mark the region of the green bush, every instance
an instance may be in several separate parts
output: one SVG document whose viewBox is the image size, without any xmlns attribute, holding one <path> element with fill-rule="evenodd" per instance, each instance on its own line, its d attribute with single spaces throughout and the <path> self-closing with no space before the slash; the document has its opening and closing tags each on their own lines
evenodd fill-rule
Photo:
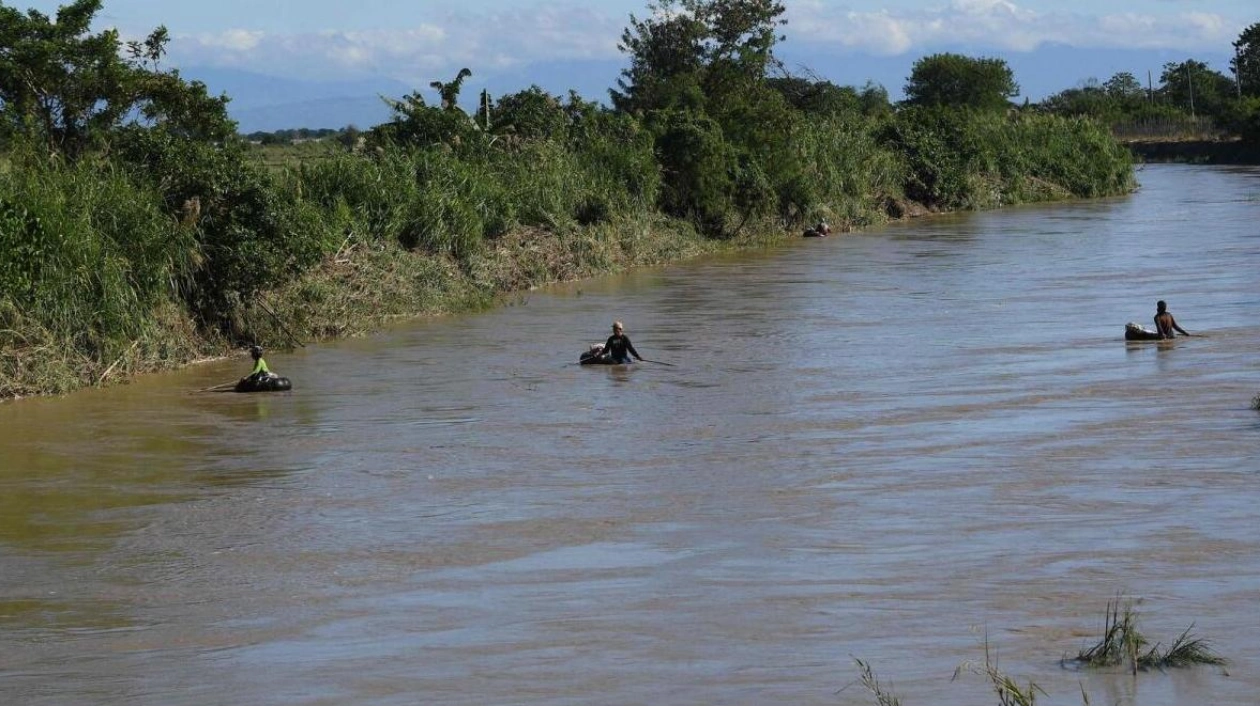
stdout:
<svg viewBox="0 0 1260 707">
<path fill-rule="evenodd" d="M 712 237 L 720 237 L 726 233 L 726 218 L 734 208 L 731 199 L 734 189 L 734 175 L 738 169 L 738 160 L 735 150 L 727 143 L 719 125 L 712 119 L 692 113 L 667 111 L 655 116 L 656 154 L 664 176 L 659 202 L 660 207 L 667 215 L 692 221 L 701 232 Z"/>
<path fill-rule="evenodd" d="M 1036 199 L 1097 196 L 1126 192 L 1133 184 L 1131 156 L 1098 121 L 1032 113 L 1001 114 L 963 110 L 916 108 L 900 111 L 880 135 L 884 145 L 905 158 L 908 172 L 904 189 L 907 196 L 931 206 L 947 209 L 983 208 Z"/>
</svg>

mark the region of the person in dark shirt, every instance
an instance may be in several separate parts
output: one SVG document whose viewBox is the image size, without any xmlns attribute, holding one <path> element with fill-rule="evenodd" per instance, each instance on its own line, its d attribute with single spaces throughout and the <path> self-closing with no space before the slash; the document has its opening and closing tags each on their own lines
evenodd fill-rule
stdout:
<svg viewBox="0 0 1260 707">
<path fill-rule="evenodd" d="M 1165 301 L 1161 300 L 1157 302 L 1157 312 L 1153 319 L 1157 330 L 1163 339 L 1171 339 L 1175 337 L 1174 330 L 1186 336 L 1191 336 L 1190 334 L 1178 326 L 1172 314 L 1167 311 L 1167 306 Z"/>
<path fill-rule="evenodd" d="M 622 364 L 632 363 L 634 359 L 643 360 L 632 344 L 629 338 L 625 336 L 622 322 L 616 320 L 612 325 L 613 334 L 605 342 L 603 352 L 613 363 Z"/>
</svg>

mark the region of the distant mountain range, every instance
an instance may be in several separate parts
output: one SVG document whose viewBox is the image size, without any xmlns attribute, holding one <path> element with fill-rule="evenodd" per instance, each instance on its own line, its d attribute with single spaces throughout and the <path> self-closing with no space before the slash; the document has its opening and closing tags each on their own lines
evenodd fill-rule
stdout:
<svg viewBox="0 0 1260 707">
<path fill-rule="evenodd" d="M 231 99 L 229 111 L 242 133 L 302 128 L 341 128 L 352 125 L 363 130 L 390 120 L 390 110 L 381 97 L 396 99 L 416 90 L 435 103 L 437 98 L 427 84 L 433 79 L 450 80 L 451 76 L 433 76 L 415 86 L 393 79 L 376 76 L 357 81 L 303 81 L 244 71 L 197 67 L 180 69 L 184 78 L 204 81 L 212 94 L 226 93 Z M 1032 52 L 1003 55 L 962 47 L 942 51 L 1006 59 L 1023 91 L 1023 96 L 1034 102 L 1093 78 L 1104 81 L 1119 72 L 1130 72 L 1145 86 L 1149 78 L 1157 86 L 1164 64 L 1194 58 L 1229 76 L 1229 54 L 1188 54 L 1161 50 L 1124 50 L 1086 49 L 1050 44 Z M 566 96 L 571 88 L 585 99 L 608 103 L 608 90 L 615 86 L 625 62 L 621 61 L 556 61 L 526 65 L 514 71 L 481 77 L 473 65 L 473 76 L 466 81 L 461 102 L 471 112 L 483 88 L 495 98 L 537 85 L 552 94 Z M 791 74 L 811 74 L 837 84 L 861 86 L 869 80 L 886 88 L 894 101 L 899 99 L 916 57 L 875 57 L 822 49 L 802 50 L 788 45 L 779 53 Z"/>
</svg>

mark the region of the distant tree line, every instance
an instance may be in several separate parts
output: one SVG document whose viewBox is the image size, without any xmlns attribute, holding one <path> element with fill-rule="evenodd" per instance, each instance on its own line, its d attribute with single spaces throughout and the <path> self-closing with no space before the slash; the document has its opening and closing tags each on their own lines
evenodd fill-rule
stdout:
<svg viewBox="0 0 1260 707">
<path fill-rule="evenodd" d="M 340 136 L 342 133 L 357 130 L 352 126 L 342 129 L 333 129 L 325 128 L 319 129 L 301 128 L 283 129 L 272 131 L 257 131 L 249 133 L 243 136 L 247 141 L 263 145 L 286 145 L 309 140 L 322 140 L 327 138 Z"/>
<path fill-rule="evenodd" d="M 1040 110 L 1060 115 L 1091 117 L 1122 130 L 1143 124 L 1207 126 L 1215 131 L 1239 136 L 1250 142 L 1260 143 L 1260 22 L 1246 28 L 1233 43 L 1234 55 L 1230 62 L 1232 77 L 1211 69 L 1206 63 L 1193 59 L 1165 63 L 1155 85 L 1151 80 L 1144 84 L 1130 72 L 1117 73 L 1105 81 L 1089 79 L 1077 87 L 1065 90 L 1047 98 L 1036 107 Z"/>
</svg>

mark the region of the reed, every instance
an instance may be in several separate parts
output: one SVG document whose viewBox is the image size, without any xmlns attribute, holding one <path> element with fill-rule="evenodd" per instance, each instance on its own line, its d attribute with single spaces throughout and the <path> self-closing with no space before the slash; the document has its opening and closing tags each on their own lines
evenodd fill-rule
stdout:
<svg viewBox="0 0 1260 707">
<path fill-rule="evenodd" d="M 878 125 L 859 115 L 842 115 L 809 121 L 796 133 L 794 144 L 802 169 L 799 182 L 781 190 L 780 214 L 784 221 L 795 224 L 812 224 L 819 220 L 827 220 L 844 230 L 882 222 L 889 219 L 881 200 L 889 194 L 903 199 L 908 166 L 894 152 L 880 145 L 877 140 Z"/>
<path fill-rule="evenodd" d="M 191 232 L 164 214 L 158 197 L 107 160 L 66 164 L 25 154 L 11 156 L 22 168 L 0 172 L 0 249 L 5 255 L 0 264 L 0 328 L 11 333 L 3 348 L 12 363 L 1 386 L 14 394 L 34 388 L 60 392 L 72 388 L 75 380 L 99 381 L 102 371 L 113 373 L 157 323 L 154 314 L 186 281 L 200 254 Z M 25 377 L 30 382 L 21 384 L 13 381 Z"/>
<path fill-rule="evenodd" d="M 1160 669 L 1182 667 L 1188 667 L 1198 665 L 1227 665 L 1228 661 L 1211 649 L 1205 639 L 1195 637 L 1190 634 L 1193 625 L 1179 636 L 1167 650 L 1161 653 L 1154 649 L 1150 653 L 1152 658 L 1141 667 Z"/>
<path fill-rule="evenodd" d="M 891 687 L 885 688 L 879 681 L 870 665 L 860 659 L 854 658 L 860 672 L 860 680 L 862 684 L 875 698 L 876 704 L 882 706 L 895 707 L 901 704 L 900 699 L 892 692 Z"/>
<path fill-rule="evenodd" d="M 1167 650 L 1161 652 L 1159 643 L 1153 645 L 1137 628 L 1137 615 L 1131 602 L 1116 600 L 1108 603 L 1105 614 L 1103 636 L 1096 644 L 1080 652 L 1072 661 L 1091 668 L 1104 668 L 1125 665 L 1135 674 L 1140 670 L 1160 669 L 1201 665 L 1225 665 L 1228 661 L 1210 649 L 1207 640 L 1190 635 L 1193 625 L 1182 633 Z"/>
<path fill-rule="evenodd" d="M 964 670 L 985 677 L 991 684 L 998 698 L 1000 705 L 1035 705 L 1037 694 L 1048 695 L 1043 689 L 1030 679 L 1026 685 L 1022 685 L 1016 680 L 999 669 L 996 657 L 993 655 L 987 635 L 984 640 L 984 662 L 978 665 L 967 661 L 956 669 L 952 679 L 957 679 Z"/>
</svg>

